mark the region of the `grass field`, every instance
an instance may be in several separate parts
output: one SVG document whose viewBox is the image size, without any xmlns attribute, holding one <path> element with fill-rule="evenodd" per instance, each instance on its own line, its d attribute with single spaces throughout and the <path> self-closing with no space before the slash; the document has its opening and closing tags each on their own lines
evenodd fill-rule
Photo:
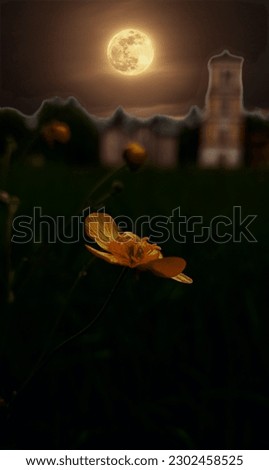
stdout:
<svg viewBox="0 0 269 470">
<path fill-rule="evenodd" d="M 105 312 L 88 331 L 53 355 L 47 363 L 14 399 L 13 391 L 18 390 L 42 353 L 50 351 L 62 341 L 89 323 L 101 307 L 121 271 L 121 267 L 108 264 L 87 252 L 82 239 L 75 244 L 12 244 L 12 265 L 15 272 L 14 303 L 1 308 L 1 372 L 0 395 L 7 401 L 14 400 L 9 412 L 2 406 L 1 445 L 5 448 L 106 449 L 151 449 L 163 448 L 186 449 L 259 449 L 268 447 L 269 390 L 268 299 L 269 226 L 268 221 L 269 173 L 261 170 L 219 171 L 200 171 L 196 169 L 161 171 L 146 168 L 134 174 L 124 169 L 114 178 L 123 182 L 123 190 L 104 202 L 106 211 L 114 217 L 123 215 L 135 220 L 141 215 L 169 217 L 179 205 L 183 216 L 203 216 L 206 225 L 217 215 L 232 216 L 234 206 L 242 206 L 242 218 L 250 214 L 258 215 L 250 227 L 257 242 L 240 241 L 195 243 L 193 237 L 200 229 L 186 235 L 186 243 L 178 243 L 171 237 L 161 245 L 165 255 L 181 256 L 187 260 L 186 273 L 194 279 L 193 285 L 185 285 L 147 273 L 129 270 Z M 49 162 L 43 168 L 32 168 L 17 164 L 12 169 L 8 185 L 9 192 L 19 197 L 21 202 L 17 215 L 32 215 L 34 206 L 42 207 L 42 213 L 51 216 L 64 215 L 68 219 L 78 213 L 92 188 L 105 171 L 100 169 L 79 170 Z M 110 183 L 95 193 L 90 206 L 95 206 L 110 189 Z M 1 206 L 2 248 L 4 243 L 5 209 Z M 92 258 L 86 276 L 78 276 Z M 150 235 L 145 227 L 144 235 Z"/>
</svg>

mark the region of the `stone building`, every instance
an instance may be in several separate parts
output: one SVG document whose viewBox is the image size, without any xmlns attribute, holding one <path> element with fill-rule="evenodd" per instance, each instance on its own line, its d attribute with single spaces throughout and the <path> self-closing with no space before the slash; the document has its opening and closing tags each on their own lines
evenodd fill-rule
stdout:
<svg viewBox="0 0 269 470">
<path fill-rule="evenodd" d="M 209 84 L 206 99 L 204 116 L 201 129 L 199 155 L 198 159 L 200 167 L 222 167 L 235 168 L 241 166 L 243 162 L 244 119 L 243 110 L 243 97 L 242 70 L 243 58 L 238 56 L 232 55 L 229 51 L 225 50 L 220 55 L 216 55 L 211 58 L 208 64 L 209 74 Z"/>
<path fill-rule="evenodd" d="M 242 73 L 243 58 L 232 54 L 228 50 L 224 50 L 221 54 L 213 56 L 208 63 L 209 75 L 209 83 L 205 101 L 205 108 L 202 114 L 198 116 L 199 135 L 198 162 L 199 167 L 219 167 L 236 168 L 243 165 L 244 151 L 244 136 L 245 118 L 243 106 L 243 96 Z M 189 121 L 191 115 L 191 121 L 193 120 L 191 111 L 185 118 L 179 119 L 159 115 L 146 119 L 137 118 L 127 115 L 122 108 L 118 108 L 112 116 L 104 120 L 100 128 L 100 162 L 106 166 L 120 165 L 124 147 L 131 141 L 136 141 L 145 147 L 148 153 L 148 163 L 155 166 L 172 168 L 180 162 L 180 142 L 182 131 L 191 127 Z"/>
</svg>

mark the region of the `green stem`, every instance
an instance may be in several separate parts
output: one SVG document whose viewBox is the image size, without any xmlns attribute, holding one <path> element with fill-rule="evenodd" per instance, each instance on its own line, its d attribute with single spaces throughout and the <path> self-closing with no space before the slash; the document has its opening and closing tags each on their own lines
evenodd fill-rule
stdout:
<svg viewBox="0 0 269 470">
<path fill-rule="evenodd" d="M 105 311 L 117 290 L 126 273 L 127 269 L 128 268 L 124 267 L 121 272 L 110 292 L 106 300 L 94 318 L 84 327 L 76 333 L 67 339 L 65 340 L 57 346 L 55 348 L 49 355 L 46 360 L 47 361 L 43 364 L 44 366 L 47 362 L 49 358 L 69 343 L 76 339 L 90 329 L 92 326 L 103 313 Z"/>
<path fill-rule="evenodd" d="M 91 199 L 94 194 L 104 185 L 114 177 L 117 175 L 119 175 L 121 172 L 122 171 L 126 169 L 126 165 L 125 163 L 122 167 L 118 168 L 117 168 L 111 172 L 107 173 L 109 174 L 104 175 L 104 177 L 100 179 L 87 196 L 84 202 L 82 210 L 83 210 L 88 207 L 91 203 L 92 202 Z"/>
<path fill-rule="evenodd" d="M 51 339 L 53 338 L 54 334 L 57 329 L 68 306 L 73 293 L 82 278 L 86 276 L 89 268 L 92 263 L 95 262 L 96 258 L 91 258 L 89 262 L 80 270 L 68 293 L 66 297 L 66 300 L 62 309 L 60 309 L 60 313 L 59 313 L 55 322 L 48 336 L 47 340 L 47 344 L 50 343 Z M 45 348 L 33 369 L 32 374 L 31 372 L 30 377 L 38 368 L 45 358 L 47 354 L 47 347 L 45 347 Z"/>
<path fill-rule="evenodd" d="M 41 264 L 43 257 L 45 257 L 50 246 L 43 241 L 41 244 L 33 255 L 34 259 L 31 267 L 30 265 L 30 271 L 26 277 L 18 288 L 16 295 L 18 295 L 24 288 L 31 278 L 37 266 Z M 118 168 L 107 174 L 97 182 L 97 183 L 90 192 L 85 200 L 83 204 L 77 212 L 80 216 L 85 209 L 92 202 L 91 199 L 94 194 L 105 184 L 117 174 L 126 169 L 126 165 L 121 166 L 123 167 Z M 114 195 L 113 191 L 108 192 L 110 193 L 105 194 L 102 198 L 98 200 L 96 204 L 93 201 L 93 205 L 99 205 L 105 202 Z M 66 226 L 66 229 L 68 229 L 71 223 L 71 219 Z"/>
<path fill-rule="evenodd" d="M 43 354 L 38 363 L 23 383 L 15 394 L 9 405 L 12 405 L 15 399 L 19 395 L 20 395 L 29 384 L 36 375 L 46 366 L 53 356 L 67 345 L 88 331 L 98 319 L 104 312 L 115 294 L 123 279 L 128 268 L 124 267 L 121 272 L 117 279 L 104 303 L 94 318 L 84 327 L 70 337 L 64 340 L 51 351 L 47 355 Z M 70 291 L 70 295 L 76 286 L 78 281 L 80 277 L 75 282 L 73 286 Z"/>
</svg>

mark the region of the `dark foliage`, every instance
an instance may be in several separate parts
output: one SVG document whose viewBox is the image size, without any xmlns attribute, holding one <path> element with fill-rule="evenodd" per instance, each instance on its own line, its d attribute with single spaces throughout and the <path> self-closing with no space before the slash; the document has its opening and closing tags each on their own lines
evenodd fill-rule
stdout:
<svg viewBox="0 0 269 470">
<path fill-rule="evenodd" d="M 54 356 L 16 399 L 12 408 L 1 407 L 1 447 L 11 449 L 35 448 L 40 449 L 170 448 L 252 449 L 267 448 L 269 411 L 268 386 L 269 361 L 268 338 L 268 226 L 267 222 L 268 174 L 257 170 L 242 170 L 237 172 L 184 170 L 162 172 L 146 170 L 133 174 L 126 172 L 123 177 L 125 190 L 107 203 L 106 209 L 113 217 L 124 214 L 134 219 L 143 214 L 170 216 L 173 209 L 180 206 L 184 216 L 202 215 L 206 221 L 219 214 L 231 216 L 233 205 L 241 205 L 243 214 L 258 214 L 252 227 L 257 243 L 194 243 L 192 234 L 188 235 L 186 244 L 179 244 L 170 237 L 162 246 L 164 254 L 183 256 L 188 262 L 186 273 L 193 277 L 194 285 L 186 286 L 145 273 L 138 274 L 130 270 L 121 287 L 105 313 L 92 329 Z M 15 269 L 15 303 L 1 310 L 0 394 L 7 402 L 29 373 L 43 350 L 49 350 L 90 321 L 102 305 L 121 269 L 95 259 L 70 296 L 68 294 L 78 274 L 91 257 L 81 240 L 74 244 L 39 245 L 32 243 L 13 246 L 12 264 Z M 101 170 L 79 172 L 60 163 L 50 162 L 42 168 L 32 168 L 16 164 L 10 176 L 8 191 L 19 196 L 22 202 L 18 214 L 31 214 L 33 206 L 41 206 L 44 214 L 67 216 L 67 221 L 73 215 L 101 174 Z M 4 215 L 1 211 L 1 231 L 4 226 Z M 53 337 L 49 332 L 57 324 Z"/>
</svg>

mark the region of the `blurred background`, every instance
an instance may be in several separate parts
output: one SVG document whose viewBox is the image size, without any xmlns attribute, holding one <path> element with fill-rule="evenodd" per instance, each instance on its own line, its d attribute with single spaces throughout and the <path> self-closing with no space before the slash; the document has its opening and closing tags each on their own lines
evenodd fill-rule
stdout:
<svg viewBox="0 0 269 470">
<path fill-rule="evenodd" d="M 269 236 L 268 211 L 269 159 L 267 5 L 254 2 L 194 1 L 154 1 L 44 2 L 11 1 L 1 4 L 0 178 L 0 446 L 4 449 L 267 449 L 269 412 L 268 287 Z M 194 243 L 194 236 L 201 233 L 197 225 L 182 244 L 171 237 L 160 245 L 165 256 L 181 256 L 187 260 L 186 274 L 193 278 L 193 285 L 186 285 L 130 269 L 104 312 L 88 331 L 58 351 L 34 374 L 36 365 L 63 341 L 90 323 L 101 308 L 122 270 L 94 257 L 85 248 L 82 233 L 77 241 L 71 238 L 71 218 L 87 206 L 95 210 L 102 206 L 112 217 L 127 216 L 134 221 L 141 216 L 169 216 L 179 206 L 184 217 L 201 216 L 207 226 L 215 215 L 232 217 L 234 206 L 242 206 L 242 220 L 250 214 L 257 216 L 249 228 L 258 242 L 240 241 Z M 148 32 L 156 46 L 156 61 L 153 69 L 133 82 L 124 80 L 108 69 L 105 52 L 107 42 L 117 30 L 135 24 Z M 36 238 L 20 244 L 11 242 L 14 218 L 32 217 L 35 206 L 52 221 L 63 215 L 65 223 L 62 229 L 74 243 L 49 243 L 48 224 L 34 226 Z M 131 140 L 143 145 L 148 156 L 147 162 L 136 173 L 124 166 L 123 151 Z M 146 226 L 143 236 L 152 235 Z"/>
</svg>

